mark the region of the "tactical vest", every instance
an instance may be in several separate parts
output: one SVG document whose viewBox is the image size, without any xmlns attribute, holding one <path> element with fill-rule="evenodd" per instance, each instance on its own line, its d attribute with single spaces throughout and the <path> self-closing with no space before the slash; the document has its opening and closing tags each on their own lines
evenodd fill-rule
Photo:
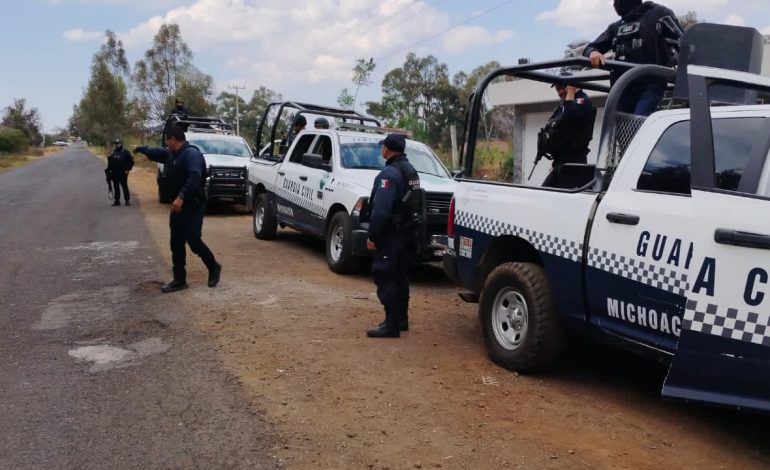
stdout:
<svg viewBox="0 0 770 470">
<path fill-rule="evenodd" d="M 403 165 L 407 162 L 393 162 L 393 164 L 402 175 L 402 180 L 405 186 L 405 193 L 403 197 L 396 201 L 396 206 L 394 209 L 394 223 L 399 228 L 406 228 L 417 229 L 421 228 L 424 222 L 425 204 L 425 198 L 424 191 L 421 187 L 419 176 L 415 169 L 410 165 Z"/>
<path fill-rule="evenodd" d="M 645 49 L 645 37 L 643 25 L 644 17 L 634 21 L 628 22 L 623 21 L 618 28 L 616 35 L 613 41 L 613 49 L 616 60 L 634 63 L 647 63 Z"/>
</svg>

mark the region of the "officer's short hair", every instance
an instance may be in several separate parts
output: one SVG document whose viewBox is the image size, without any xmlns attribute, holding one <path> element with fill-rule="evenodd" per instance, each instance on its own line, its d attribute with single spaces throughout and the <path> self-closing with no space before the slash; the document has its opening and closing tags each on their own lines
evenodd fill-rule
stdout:
<svg viewBox="0 0 770 470">
<path fill-rule="evenodd" d="M 186 138 L 184 130 L 180 127 L 176 125 L 169 125 L 166 130 L 166 138 L 173 138 L 181 142 L 185 142 Z"/>
</svg>

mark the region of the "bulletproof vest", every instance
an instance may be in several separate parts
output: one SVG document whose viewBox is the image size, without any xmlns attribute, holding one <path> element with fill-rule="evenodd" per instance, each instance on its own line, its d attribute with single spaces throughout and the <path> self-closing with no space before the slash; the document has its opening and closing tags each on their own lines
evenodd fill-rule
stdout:
<svg viewBox="0 0 770 470">
<path fill-rule="evenodd" d="M 650 61 L 646 60 L 645 45 L 645 41 L 648 40 L 650 35 L 645 33 L 643 21 L 645 17 L 640 17 L 633 21 L 622 21 L 617 31 L 613 44 L 613 50 L 615 53 L 616 60 L 635 63 L 645 63 Z"/>
<path fill-rule="evenodd" d="M 417 228 L 421 226 L 424 220 L 424 205 L 425 201 L 424 190 L 422 190 L 418 173 L 408 161 L 398 161 L 393 164 L 401 173 L 405 189 L 404 195 L 397 201 L 394 213 L 394 221 L 399 228 Z"/>
</svg>

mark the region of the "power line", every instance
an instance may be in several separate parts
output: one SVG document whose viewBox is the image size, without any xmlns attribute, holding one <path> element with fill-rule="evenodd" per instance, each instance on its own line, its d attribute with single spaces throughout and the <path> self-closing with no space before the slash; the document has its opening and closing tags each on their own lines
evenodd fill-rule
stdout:
<svg viewBox="0 0 770 470">
<path fill-rule="evenodd" d="M 470 17 L 446 29 L 422 39 L 402 49 L 400 49 L 390 54 L 377 58 L 378 61 L 384 60 L 408 50 L 414 47 L 451 31 L 474 20 L 486 15 L 517 0 L 507 0 L 488 9 Z"/>
</svg>

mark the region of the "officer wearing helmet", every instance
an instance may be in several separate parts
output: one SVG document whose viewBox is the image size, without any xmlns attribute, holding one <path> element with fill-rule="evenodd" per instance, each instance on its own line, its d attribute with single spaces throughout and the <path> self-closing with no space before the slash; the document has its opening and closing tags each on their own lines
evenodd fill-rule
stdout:
<svg viewBox="0 0 770 470">
<path fill-rule="evenodd" d="M 314 127 L 317 129 L 329 129 L 330 127 L 329 121 L 325 118 L 321 117 L 319 117 L 315 119 L 314 123 Z"/>
<path fill-rule="evenodd" d="M 640 64 L 652 64 L 670 67 L 675 65 L 682 29 L 674 12 L 668 8 L 650 1 L 634 0 L 613 0 L 614 8 L 621 20 L 611 24 L 599 37 L 585 48 L 583 55 L 590 58 L 593 67 L 599 67 L 605 64 L 604 54 L 610 51 L 614 52 L 616 60 Z M 618 111 L 644 116 L 652 114 L 657 108 L 665 92 L 666 84 L 664 80 L 653 78 L 645 78 L 634 83 L 624 93 L 618 106 Z M 610 78 L 613 85 L 623 73 L 618 71 L 613 71 Z"/>
<path fill-rule="evenodd" d="M 128 176 L 134 165 L 134 161 L 132 155 L 128 150 L 123 148 L 122 140 L 118 139 L 113 140 L 114 148 L 107 158 L 108 164 L 105 172 L 110 183 L 113 189 L 114 197 L 113 206 L 121 206 L 121 188 L 122 188 L 126 206 L 130 206 L 130 194 L 128 186 Z"/>
<path fill-rule="evenodd" d="M 396 338 L 400 336 L 400 331 L 408 331 L 408 315 L 409 289 L 408 272 L 416 252 L 417 235 L 422 206 L 422 193 L 419 176 L 404 152 L 406 144 L 404 136 L 391 134 L 381 141 L 381 153 L 386 162 L 385 167 L 376 177 L 369 201 L 370 210 L 367 248 L 373 252 L 372 272 L 377 289 L 377 295 L 385 310 L 385 319 L 380 325 L 367 331 L 367 336 L 377 338 L 389 337 Z"/>
</svg>

